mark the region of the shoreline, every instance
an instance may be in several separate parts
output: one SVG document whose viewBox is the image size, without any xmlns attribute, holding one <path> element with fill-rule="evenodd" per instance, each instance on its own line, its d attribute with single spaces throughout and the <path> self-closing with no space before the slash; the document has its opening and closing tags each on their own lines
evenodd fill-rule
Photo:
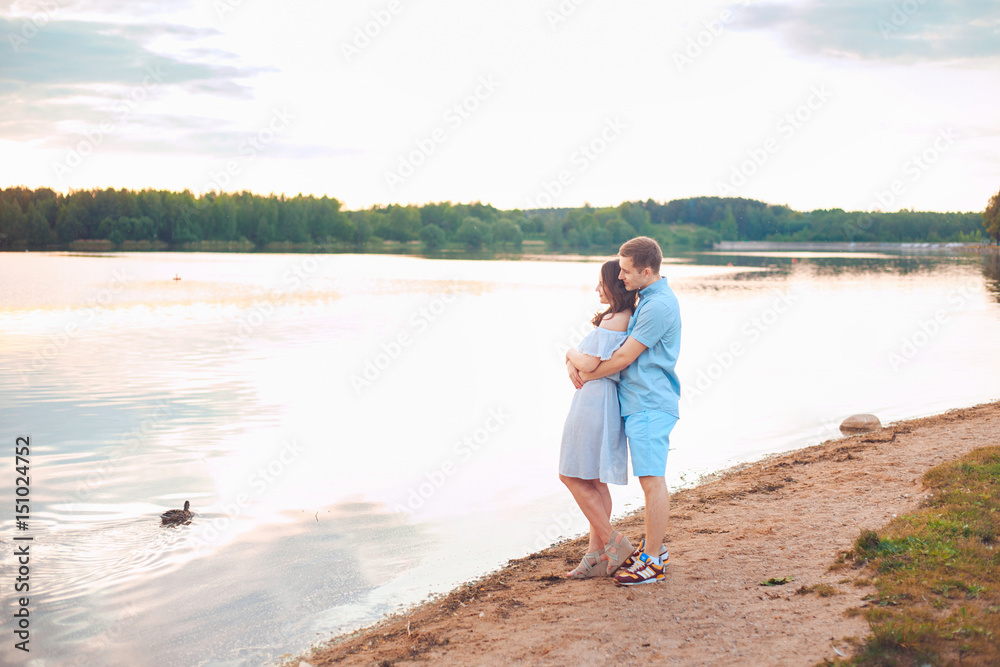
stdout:
<svg viewBox="0 0 1000 667">
<path fill-rule="evenodd" d="M 796 241 L 792 242 L 770 241 L 720 241 L 713 243 L 713 251 L 720 252 L 790 251 L 868 252 L 879 251 L 909 251 L 915 253 L 948 253 L 972 251 L 991 245 L 971 242 L 826 242 Z"/>
<path fill-rule="evenodd" d="M 616 587 L 609 578 L 569 581 L 558 576 L 578 562 L 587 537 L 567 540 L 527 556 L 355 632 L 334 636 L 285 664 L 404 665 L 432 660 L 442 664 L 483 664 L 508 661 L 538 664 L 587 664 L 638 658 L 678 664 L 702 664 L 715 661 L 797 665 L 850 655 L 856 642 L 870 633 L 861 615 L 847 617 L 846 610 L 866 605 L 862 598 L 875 589 L 848 568 L 831 570 L 840 555 L 850 549 L 861 530 L 879 528 L 895 515 L 914 510 L 925 495 L 919 480 L 928 468 L 1000 440 L 1000 400 L 885 425 L 882 429 L 835 439 L 725 469 L 671 494 L 671 520 L 666 542 L 672 556 L 663 583 L 629 588 Z M 637 545 L 644 527 L 641 508 L 614 522 Z M 824 597 L 801 591 L 822 584 L 837 592 Z M 761 581 L 792 576 L 790 585 L 761 587 Z"/>
<path fill-rule="evenodd" d="M 419 241 L 400 242 L 392 241 L 372 242 L 360 245 L 341 242 L 328 243 L 276 241 L 261 247 L 246 241 L 203 241 L 172 245 L 159 241 L 125 241 L 119 247 L 106 239 L 86 239 L 29 250 L 38 253 L 85 255 L 100 255 L 104 253 L 169 253 L 280 254 L 351 254 L 396 255 L 438 258 L 522 259 L 533 260 L 548 258 L 597 258 L 617 253 L 615 247 L 598 248 L 576 253 L 560 250 L 545 250 L 546 241 L 534 239 L 524 240 L 522 250 L 502 248 L 471 250 L 459 247 L 449 247 L 429 252 Z M 764 252 L 831 252 L 847 254 L 878 252 L 897 252 L 904 255 L 951 254 L 984 255 L 1000 254 L 1000 245 L 980 242 L 844 242 L 804 241 L 718 241 L 706 246 L 666 246 L 670 250 L 684 253 L 737 254 Z M 0 251 L 4 253 L 24 253 L 25 249 Z"/>
</svg>

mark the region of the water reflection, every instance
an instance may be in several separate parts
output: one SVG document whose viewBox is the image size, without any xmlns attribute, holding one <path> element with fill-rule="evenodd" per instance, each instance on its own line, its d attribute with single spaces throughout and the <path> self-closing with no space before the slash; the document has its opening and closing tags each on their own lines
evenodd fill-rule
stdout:
<svg viewBox="0 0 1000 667">
<path fill-rule="evenodd" d="M 982 262 L 983 273 L 987 281 L 987 287 L 995 299 L 1000 303 L 1000 252 L 995 249 L 992 252 L 988 250 L 983 253 Z"/>
<path fill-rule="evenodd" d="M 40 614 L 36 630 L 49 644 L 64 647 L 59 654 L 79 656 L 87 664 L 265 664 L 287 650 L 286 635 L 305 638 L 337 631 L 339 625 L 328 625 L 338 609 L 364 607 L 366 617 L 379 616 L 394 610 L 392 601 L 372 597 L 372 591 L 388 584 L 411 569 L 432 540 L 401 517 L 364 503 L 342 503 L 318 510 L 306 518 L 303 511 L 288 514 L 288 522 L 252 530 L 240 539 L 199 559 L 175 558 L 198 539 L 179 530 L 162 529 L 149 520 L 91 526 L 85 533 L 74 531 L 61 537 L 61 553 L 46 553 L 45 562 L 59 564 L 45 582 L 63 589 L 62 596 L 44 596 L 44 614 Z M 222 525 L 223 514 L 198 515 L 192 525 Z M 100 597 L 79 595 L 89 589 L 101 591 Z M 352 627 L 342 618 L 339 627 Z"/>
<path fill-rule="evenodd" d="M 260 664 L 339 630 L 349 630 L 585 527 L 555 475 L 561 429 L 573 393 L 561 365 L 562 352 L 583 334 L 597 306 L 593 290 L 602 257 L 554 261 L 489 262 L 418 257 L 127 253 L 85 258 L 35 253 L 0 257 L 0 403 L 6 407 L 4 433 L 31 433 L 35 453 L 31 529 L 37 540 L 39 657 L 46 660 L 134 664 Z M 671 485 L 746 458 L 836 436 L 838 419 L 853 412 L 875 412 L 886 422 L 997 397 L 997 382 L 981 369 L 1000 365 L 997 257 L 692 254 L 664 265 L 684 312 L 682 418 L 672 440 Z M 159 514 L 190 499 L 196 515 L 190 526 L 162 528 Z M 931 340 L 905 347 L 938 310 L 947 316 Z M 618 509 L 642 501 L 637 484 L 613 490 Z M 476 441 L 490 415 L 503 415 L 500 427 Z M 116 274 L 129 279 L 117 293 L 109 287 Z M 0 519 L 8 535 L 14 530 L 10 516 Z"/>
<path fill-rule="evenodd" d="M 692 255 L 698 263 L 711 266 L 733 264 L 737 266 L 749 266 L 765 268 L 778 272 L 787 272 L 795 269 L 797 265 L 809 266 L 816 275 L 835 276 L 846 274 L 891 273 L 903 275 L 936 273 L 949 264 L 969 264 L 969 258 L 961 255 L 896 254 L 787 252 L 753 253 L 735 253 L 716 252 L 712 253 L 696 253 Z"/>
</svg>

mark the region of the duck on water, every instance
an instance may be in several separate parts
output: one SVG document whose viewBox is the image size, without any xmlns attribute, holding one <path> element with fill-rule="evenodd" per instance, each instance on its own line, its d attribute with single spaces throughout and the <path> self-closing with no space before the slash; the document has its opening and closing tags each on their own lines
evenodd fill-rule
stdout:
<svg viewBox="0 0 1000 667">
<path fill-rule="evenodd" d="M 190 510 L 190 501 L 185 501 L 183 510 L 177 509 L 171 509 L 161 515 L 161 521 L 163 525 L 189 524 L 193 514 Z"/>
</svg>

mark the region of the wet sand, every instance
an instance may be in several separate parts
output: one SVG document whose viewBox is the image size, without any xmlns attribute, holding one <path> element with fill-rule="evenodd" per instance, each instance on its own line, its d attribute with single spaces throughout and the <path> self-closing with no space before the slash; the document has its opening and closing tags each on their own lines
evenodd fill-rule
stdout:
<svg viewBox="0 0 1000 667">
<path fill-rule="evenodd" d="M 597 665 L 635 661 L 682 665 L 745 664 L 804 665 L 852 653 L 854 640 L 868 635 L 867 623 L 859 616 L 847 617 L 845 611 L 865 604 L 862 598 L 874 590 L 858 569 L 830 569 L 864 529 L 878 529 L 896 514 L 913 511 L 928 493 L 920 481 L 927 469 L 980 447 L 1000 443 L 1000 401 L 924 418 L 893 423 L 879 430 L 835 440 L 722 472 L 695 487 L 672 494 L 667 545 L 672 556 L 663 582 L 635 587 L 617 587 L 610 578 L 565 581 L 560 575 L 577 564 L 587 544 L 584 537 L 538 552 L 429 602 L 350 635 L 338 637 L 300 659 L 311 665 L 474 665 L 478 664 Z M 616 522 L 636 545 L 643 532 L 642 511 Z M 825 583 L 837 591 L 826 597 L 797 590 Z M 794 578 L 782 586 L 760 586 L 768 578 Z"/>
</svg>

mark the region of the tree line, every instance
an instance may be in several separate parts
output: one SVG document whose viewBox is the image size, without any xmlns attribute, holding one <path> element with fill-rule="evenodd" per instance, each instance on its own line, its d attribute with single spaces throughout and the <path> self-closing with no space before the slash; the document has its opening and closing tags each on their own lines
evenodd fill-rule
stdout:
<svg viewBox="0 0 1000 667">
<path fill-rule="evenodd" d="M 983 213 L 889 212 L 850 212 L 839 209 L 800 211 L 745 198 L 697 197 L 668 201 L 625 202 L 617 206 L 526 210 L 500 210 L 488 204 L 439 202 L 420 205 L 388 205 L 353 211 L 344 210 L 340 201 L 331 197 L 263 195 L 248 192 L 195 195 L 188 191 L 106 189 L 76 190 L 64 195 L 47 188 L 31 189 L 17 187 L 0 190 L 0 250 L 63 249 L 80 240 L 106 240 L 118 249 L 129 242 L 151 242 L 170 249 L 184 249 L 203 241 L 237 242 L 261 250 L 276 242 L 341 250 L 380 248 L 387 242 L 412 243 L 429 252 L 448 250 L 520 252 L 526 242 L 553 251 L 608 252 L 635 235 L 649 235 L 669 247 L 701 249 L 722 240 L 801 241 L 976 242 L 1000 236 L 997 196 Z"/>
</svg>

